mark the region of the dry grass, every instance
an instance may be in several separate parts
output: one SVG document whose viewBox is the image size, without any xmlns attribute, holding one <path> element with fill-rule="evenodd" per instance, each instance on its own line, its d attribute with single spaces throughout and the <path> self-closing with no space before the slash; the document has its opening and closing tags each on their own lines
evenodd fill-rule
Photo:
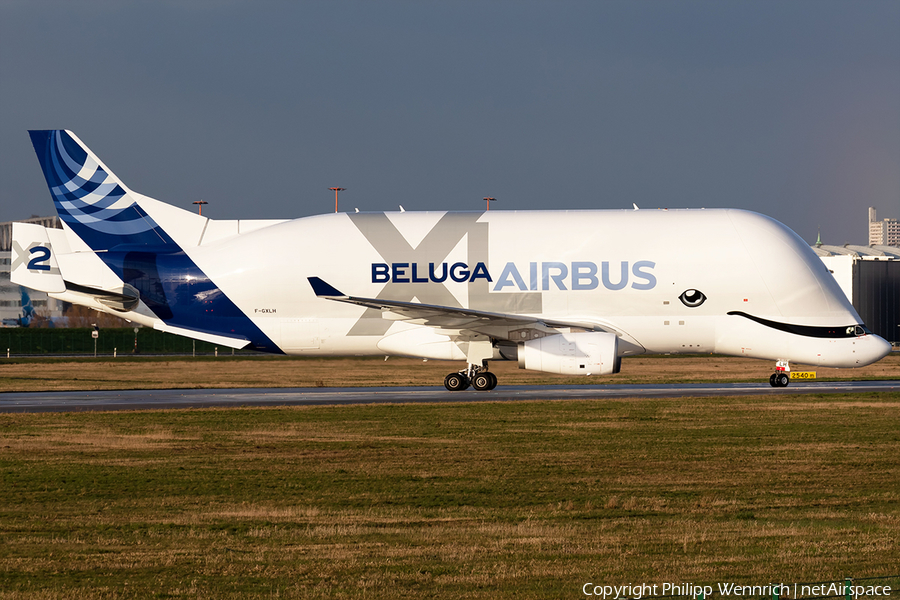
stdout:
<svg viewBox="0 0 900 600">
<path fill-rule="evenodd" d="M 490 598 L 577 598 L 585 582 L 612 585 L 673 582 L 763 584 L 889 574 L 900 570 L 900 393 L 859 396 L 675 399 L 157 411 L 75 414 L 0 414 L 0 598 Z"/>
<path fill-rule="evenodd" d="M 117 359 L 20 359 L 0 361 L 0 392 L 9 391 L 270 387 L 331 387 L 440 385 L 446 373 L 463 368 L 461 363 L 392 358 L 385 362 L 382 358 L 294 358 L 261 356 L 252 358 L 138 359 L 125 357 Z M 622 373 L 614 375 L 573 378 L 519 370 L 516 363 L 494 362 L 491 367 L 504 385 L 527 384 L 571 384 L 766 381 L 774 368 L 770 361 L 717 356 L 686 356 L 682 357 L 644 356 L 624 359 Z M 900 379 L 900 353 L 894 353 L 877 363 L 858 369 L 816 369 L 819 379 Z M 808 370 L 798 365 L 797 370 Z"/>
</svg>

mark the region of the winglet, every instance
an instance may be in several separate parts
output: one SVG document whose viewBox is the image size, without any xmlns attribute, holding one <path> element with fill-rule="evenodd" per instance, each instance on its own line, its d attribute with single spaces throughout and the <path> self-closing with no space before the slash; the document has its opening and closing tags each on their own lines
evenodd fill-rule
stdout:
<svg viewBox="0 0 900 600">
<path fill-rule="evenodd" d="M 335 297 L 346 298 L 347 296 L 329 284 L 317 277 L 308 277 L 308 280 L 313 289 L 313 290 L 317 297 L 327 297 L 331 298 Z"/>
</svg>

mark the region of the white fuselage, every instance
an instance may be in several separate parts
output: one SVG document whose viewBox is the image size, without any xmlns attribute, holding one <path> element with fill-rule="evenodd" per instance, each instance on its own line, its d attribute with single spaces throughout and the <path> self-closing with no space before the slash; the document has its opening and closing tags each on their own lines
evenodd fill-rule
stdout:
<svg viewBox="0 0 900 600">
<path fill-rule="evenodd" d="M 862 322 L 822 263 L 796 234 L 771 218 L 739 210 L 644 210 L 636 211 L 537 211 L 531 212 L 330 214 L 288 221 L 186 250 L 191 259 L 288 355 L 386 354 L 384 338 L 422 325 L 391 321 L 362 307 L 327 301 L 314 295 L 306 277 L 317 276 L 350 295 L 464 307 L 498 313 L 539 314 L 548 319 L 597 324 L 615 331 L 621 338 L 620 354 L 711 352 L 839 367 L 860 366 L 883 356 L 885 342 L 876 336 L 810 337 L 776 329 L 731 312 L 740 312 L 773 322 L 812 327 L 846 328 Z M 699 306 L 688 306 L 678 298 L 688 290 L 701 292 L 706 298 Z M 424 355 L 416 352 L 393 348 L 399 354 Z"/>
<path fill-rule="evenodd" d="M 289 354 L 332 355 L 399 355 L 468 361 L 465 377 L 450 373 L 444 384 L 450 389 L 492 389 L 497 379 L 486 371 L 489 360 L 515 359 L 524 367 L 559 374 L 617 373 L 623 355 L 645 353 L 716 353 L 778 360 L 771 384 L 786 386 L 788 362 L 837 367 L 863 366 L 888 354 L 891 345 L 868 331 L 824 265 L 794 232 L 771 218 L 738 209 L 696 210 L 421 212 L 329 214 L 286 221 L 215 221 L 131 191 L 71 130 L 34 130 L 29 133 L 64 230 L 17 223 L 13 229 L 12 281 L 64 300 L 102 310 L 165 331 L 230 347 Z"/>
</svg>

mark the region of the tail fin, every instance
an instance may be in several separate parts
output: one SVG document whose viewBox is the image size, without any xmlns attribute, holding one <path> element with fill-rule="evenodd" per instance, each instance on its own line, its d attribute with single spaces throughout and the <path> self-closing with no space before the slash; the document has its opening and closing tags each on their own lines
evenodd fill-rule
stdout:
<svg viewBox="0 0 900 600">
<path fill-rule="evenodd" d="M 20 286 L 21 295 L 22 315 L 20 322 L 22 327 L 28 327 L 36 315 L 31 299 L 28 293 L 27 288 Z"/>
<path fill-rule="evenodd" d="M 122 245 L 163 246 L 176 245 L 174 241 L 141 205 L 141 201 L 150 200 L 133 192 L 112 173 L 72 132 L 65 130 L 41 130 L 29 132 L 60 219 L 93 250 L 105 250 Z"/>
<path fill-rule="evenodd" d="M 66 288 L 57 260 L 57 254 L 66 250 L 64 232 L 45 228 L 39 225 L 30 223 L 13 223 L 12 229 L 10 277 L 12 283 L 47 293 L 63 293 Z M 63 244 L 54 244 L 51 239 L 58 241 L 62 238 Z"/>
</svg>

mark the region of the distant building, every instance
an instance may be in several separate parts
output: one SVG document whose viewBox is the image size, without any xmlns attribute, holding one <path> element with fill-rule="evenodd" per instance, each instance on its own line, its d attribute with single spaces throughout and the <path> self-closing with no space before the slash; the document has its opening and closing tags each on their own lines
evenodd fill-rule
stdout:
<svg viewBox="0 0 900 600">
<path fill-rule="evenodd" d="M 868 213 L 869 239 L 869 245 L 878 245 L 895 246 L 900 247 L 900 220 L 886 218 L 881 221 L 877 220 L 876 208 L 869 206 Z"/>
<path fill-rule="evenodd" d="M 22 219 L 15 222 L 35 224 L 48 228 L 62 229 L 62 225 L 58 216 L 40 217 L 34 216 L 27 219 Z M 13 222 L 4 222 L 0 224 L 0 251 L 5 252 L 10 252 L 12 248 L 12 228 Z"/>
</svg>

